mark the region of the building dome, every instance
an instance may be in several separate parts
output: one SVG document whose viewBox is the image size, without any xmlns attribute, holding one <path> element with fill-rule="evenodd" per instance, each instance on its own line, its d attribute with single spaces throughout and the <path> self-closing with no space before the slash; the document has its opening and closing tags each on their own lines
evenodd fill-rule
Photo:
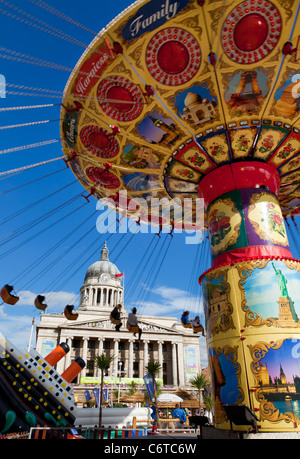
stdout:
<svg viewBox="0 0 300 459">
<path fill-rule="evenodd" d="M 114 263 L 109 261 L 109 252 L 105 241 L 101 254 L 100 260 L 94 263 L 87 269 L 83 285 L 80 290 L 81 292 L 81 296 L 79 310 L 103 312 L 110 310 L 118 304 L 122 304 L 124 287 L 122 285 L 122 279 L 123 273 L 121 273 Z"/>
<path fill-rule="evenodd" d="M 202 97 L 198 94 L 189 92 L 185 98 L 184 102 L 185 106 L 189 106 L 196 103 L 202 103 Z"/>
<path fill-rule="evenodd" d="M 87 270 L 85 277 L 85 282 L 90 278 L 100 277 L 104 274 L 108 274 L 110 276 L 115 276 L 116 274 L 120 274 L 120 272 L 116 265 L 109 261 L 109 251 L 107 247 L 105 242 L 104 246 L 101 252 L 101 256 L 100 260 L 92 264 Z"/>
</svg>

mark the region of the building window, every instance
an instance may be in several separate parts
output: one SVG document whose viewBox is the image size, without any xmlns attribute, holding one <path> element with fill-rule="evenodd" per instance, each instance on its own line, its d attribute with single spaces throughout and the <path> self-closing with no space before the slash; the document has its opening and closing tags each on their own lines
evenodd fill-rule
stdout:
<svg viewBox="0 0 300 459">
<path fill-rule="evenodd" d="M 72 345 L 74 349 L 80 349 L 80 345 L 81 341 L 80 339 L 73 339 L 73 341 Z"/>
<path fill-rule="evenodd" d="M 133 350 L 135 351 L 139 351 L 139 343 L 134 342 L 133 345 Z"/>
<path fill-rule="evenodd" d="M 139 362 L 133 362 L 133 377 L 135 378 L 139 377 Z"/>
<path fill-rule="evenodd" d="M 100 304 L 101 298 L 101 289 L 97 289 L 97 304 Z"/>
<path fill-rule="evenodd" d="M 103 349 L 105 350 L 109 350 L 110 348 L 110 342 L 108 341 L 104 341 L 103 344 Z"/>
<path fill-rule="evenodd" d="M 121 342 L 123 341 L 119 342 L 119 349 L 120 351 L 124 351 L 125 349 L 125 342 Z"/>
<path fill-rule="evenodd" d="M 88 343 L 88 348 L 91 350 L 95 350 L 95 341 L 93 340 L 89 340 Z"/>
<path fill-rule="evenodd" d="M 164 343 L 162 345 L 162 350 L 163 352 L 167 352 L 167 345 L 168 344 Z"/>
<path fill-rule="evenodd" d="M 93 376 L 94 374 L 94 360 L 87 360 L 86 365 L 86 376 Z"/>
<path fill-rule="evenodd" d="M 168 385 L 168 378 L 167 367 L 167 363 L 163 363 L 163 379 L 166 385 L 167 383 Z"/>
<path fill-rule="evenodd" d="M 151 342 L 149 343 L 148 344 L 148 350 L 149 352 L 153 352 L 153 343 Z"/>
</svg>

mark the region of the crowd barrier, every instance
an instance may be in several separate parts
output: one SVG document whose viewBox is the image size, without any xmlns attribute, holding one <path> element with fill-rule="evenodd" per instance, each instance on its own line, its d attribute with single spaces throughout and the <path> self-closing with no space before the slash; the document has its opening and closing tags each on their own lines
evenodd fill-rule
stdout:
<svg viewBox="0 0 300 459">
<path fill-rule="evenodd" d="M 88 426 L 58 427 L 40 426 L 32 427 L 29 432 L 12 433 L 5 435 L 0 435 L 0 439 L 107 439 L 128 438 L 160 434 L 166 434 L 170 433 L 174 434 L 179 433 L 197 433 L 197 428 L 186 425 L 184 425 L 180 428 L 176 427 L 169 422 L 161 425 L 159 429 L 155 426 L 148 420 L 141 420 L 134 418 L 131 427 L 125 426 L 120 427 L 118 426 L 103 426 L 100 428 L 96 425 L 92 427 Z M 146 421 L 148 425 L 145 425 Z M 139 425 L 140 423 L 144 425 Z"/>
<path fill-rule="evenodd" d="M 93 428 L 90 427 L 86 428 L 80 426 L 72 428 L 55 428 L 46 426 L 42 427 L 36 426 L 38 427 L 31 428 L 28 437 L 30 439 L 105 439 L 128 438 L 140 436 L 147 436 L 151 430 L 151 428 L 143 427 L 129 428 L 124 426 L 123 428 L 115 427 L 102 427 L 100 428 L 96 426 Z"/>
</svg>

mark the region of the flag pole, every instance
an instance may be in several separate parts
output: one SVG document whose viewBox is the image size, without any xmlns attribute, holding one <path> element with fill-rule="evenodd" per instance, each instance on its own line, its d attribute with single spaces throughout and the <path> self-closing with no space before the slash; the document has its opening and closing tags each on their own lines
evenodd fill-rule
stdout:
<svg viewBox="0 0 300 459">
<path fill-rule="evenodd" d="M 27 352 L 29 352 L 30 351 L 32 338 L 34 323 L 35 323 L 35 319 L 33 316 L 31 329 L 30 336 L 28 345 Z"/>
</svg>

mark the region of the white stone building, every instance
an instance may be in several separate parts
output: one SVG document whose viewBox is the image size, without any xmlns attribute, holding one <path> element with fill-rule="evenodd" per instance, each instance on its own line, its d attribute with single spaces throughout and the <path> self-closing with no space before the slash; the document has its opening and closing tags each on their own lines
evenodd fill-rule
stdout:
<svg viewBox="0 0 300 459">
<path fill-rule="evenodd" d="M 61 373 L 68 367 L 75 358 L 80 357 L 86 362 L 86 366 L 74 382 L 78 384 L 82 383 L 84 376 L 88 380 L 99 376 L 94 365 L 95 355 L 104 353 L 115 356 L 108 374 L 112 376 L 120 376 L 120 369 L 122 378 L 142 378 L 146 374 L 145 368 L 149 360 L 155 360 L 161 362 L 162 370 L 159 377 L 163 379 L 164 385 L 179 387 L 187 386 L 189 379 L 201 371 L 199 344 L 199 335 L 193 333 L 192 329 L 185 329 L 175 317 L 165 317 L 145 315 L 138 316 L 139 325 L 143 331 L 140 343 L 126 327 L 127 317 L 130 307 L 124 304 L 121 315 L 123 325 L 118 333 L 110 320 L 110 313 L 114 306 L 119 303 L 123 304 L 124 290 L 122 283 L 122 275 L 116 265 L 109 261 L 109 252 L 105 243 L 101 253 L 101 258 L 88 268 L 81 291 L 81 296 L 77 320 L 67 320 L 64 314 L 42 314 L 40 322 L 37 326 L 37 340 L 36 349 L 42 356 L 46 355 L 60 343 L 65 342 L 70 346 L 70 352 L 57 365 L 57 369 Z"/>
</svg>

